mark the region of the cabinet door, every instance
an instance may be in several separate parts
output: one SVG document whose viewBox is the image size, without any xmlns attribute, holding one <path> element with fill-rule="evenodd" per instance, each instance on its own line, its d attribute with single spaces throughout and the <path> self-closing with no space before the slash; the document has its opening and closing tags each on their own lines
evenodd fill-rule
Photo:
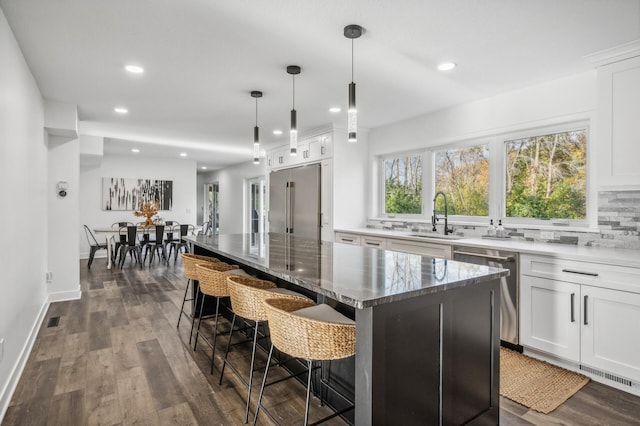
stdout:
<svg viewBox="0 0 640 426">
<path fill-rule="evenodd" d="M 309 160 L 313 161 L 321 159 L 330 158 L 331 156 L 331 143 L 332 139 L 331 135 L 324 135 L 311 139 L 308 144 L 308 150 Z"/>
<path fill-rule="evenodd" d="M 580 359 L 580 285 L 576 284 L 522 275 L 520 282 L 520 344 L 537 349 L 578 363 Z"/>
<path fill-rule="evenodd" d="M 582 342 L 581 363 L 613 373 L 640 382 L 640 294 L 631 293 L 588 286 L 582 286 L 582 296 L 581 303 L 584 309 L 581 320 Z"/>
<path fill-rule="evenodd" d="M 598 169 L 599 175 L 597 182 L 602 187 L 633 186 L 637 188 L 640 184 L 640 170 L 637 166 L 637 160 L 640 155 L 640 129 L 637 118 L 640 110 L 640 56 L 604 66 L 598 69 L 598 138 L 596 146 L 599 151 L 598 157 L 599 163 Z"/>
<path fill-rule="evenodd" d="M 441 258 L 447 259 L 451 259 L 451 246 L 443 244 L 435 244 L 415 242 L 401 240 L 389 239 L 387 242 L 387 249 L 397 251 Z"/>
</svg>

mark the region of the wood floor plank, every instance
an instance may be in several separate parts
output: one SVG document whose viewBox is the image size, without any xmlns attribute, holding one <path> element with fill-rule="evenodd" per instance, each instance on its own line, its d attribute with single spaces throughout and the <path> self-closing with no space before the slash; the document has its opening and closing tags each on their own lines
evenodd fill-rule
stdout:
<svg viewBox="0 0 640 426">
<path fill-rule="evenodd" d="M 114 369 L 117 374 L 123 373 L 130 369 L 141 366 L 136 344 L 131 325 L 123 326 L 112 327 L 110 331 L 112 342 L 112 347 L 114 358 Z"/>
<path fill-rule="evenodd" d="M 91 312 L 89 318 L 89 350 L 97 350 L 111 347 L 110 328 L 110 324 L 108 314 L 104 309 L 103 311 Z"/>
<path fill-rule="evenodd" d="M 171 368 L 157 339 L 137 343 L 138 350 L 142 366 L 145 372 L 148 384 L 157 410 L 161 410 L 187 401 Z"/>
<path fill-rule="evenodd" d="M 54 393 L 56 395 L 67 393 L 78 390 L 83 390 L 86 386 L 87 362 L 88 355 L 86 352 L 75 357 L 72 361 L 61 364 L 59 369 L 56 386 Z"/>
<path fill-rule="evenodd" d="M 12 410 L 11 419 L 18 423 L 10 423 L 18 425 L 26 424 L 39 425 L 45 425 L 47 420 L 48 412 L 52 397 L 57 383 L 60 361 L 59 357 L 42 361 L 33 361 L 29 369 L 24 372 L 17 387 L 13 397 L 16 401 Z"/>
<path fill-rule="evenodd" d="M 66 322 L 66 329 L 67 333 L 88 332 L 89 314 L 88 294 L 83 293 L 82 298 L 79 300 L 72 301 L 69 310 L 69 315 L 65 316 Z"/>
<path fill-rule="evenodd" d="M 133 424 L 136 422 L 144 421 L 152 413 L 156 411 L 153 398 L 150 391 L 146 378 L 145 373 L 142 367 L 135 367 L 116 375 L 119 401 L 122 409 L 123 422 L 127 424 Z"/>
<path fill-rule="evenodd" d="M 198 424 L 189 404 L 185 402 L 180 404 L 168 407 L 162 410 L 158 411 L 158 416 L 160 421 L 159 425 L 164 426 L 190 426 Z"/>
<path fill-rule="evenodd" d="M 107 311 L 111 327 L 115 327 L 129 324 L 129 322 L 124 304 L 119 296 L 119 291 L 117 289 L 118 297 L 111 297 L 106 299 L 106 303 Z"/>
<path fill-rule="evenodd" d="M 51 402 L 49 409 L 47 421 L 47 425 L 53 426 L 66 425 L 81 425 L 86 424 L 86 415 L 84 403 L 84 390 L 77 390 L 70 392 L 61 394 L 54 397 Z"/>
</svg>

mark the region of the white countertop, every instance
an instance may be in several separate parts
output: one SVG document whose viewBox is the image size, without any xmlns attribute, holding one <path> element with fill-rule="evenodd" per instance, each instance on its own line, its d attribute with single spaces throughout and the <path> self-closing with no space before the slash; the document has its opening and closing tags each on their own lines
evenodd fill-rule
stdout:
<svg viewBox="0 0 640 426">
<path fill-rule="evenodd" d="M 501 249 L 523 253 L 545 255 L 565 259 L 578 260 L 622 266 L 640 268 L 640 250 L 569 245 L 526 241 L 518 238 L 513 238 L 501 240 L 487 239 L 475 237 L 469 238 L 463 237 L 459 239 L 447 239 L 427 238 L 410 236 L 418 232 L 400 231 L 394 231 L 371 228 L 357 228 L 353 229 L 338 229 L 334 231 L 379 237 L 401 239 L 418 242 L 444 244 L 452 246 L 468 246 Z"/>
</svg>

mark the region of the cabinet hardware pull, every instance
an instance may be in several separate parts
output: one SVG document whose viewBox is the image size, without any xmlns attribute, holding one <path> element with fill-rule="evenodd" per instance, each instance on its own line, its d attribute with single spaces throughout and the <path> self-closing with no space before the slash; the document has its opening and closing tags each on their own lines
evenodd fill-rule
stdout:
<svg viewBox="0 0 640 426">
<path fill-rule="evenodd" d="M 511 256 L 499 256 L 487 255 L 479 253 L 477 253 L 462 251 L 454 250 L 453 252 L 454 256 L 456 254 L 463 255 L 472 256 L 502 261 L 509 262 L 514 261 L 514 258 Z"/>
<path fill-rule="evenodd" d="M 562 272 L 576 274 L 590 276 L 597 277 L 600 275 L 597 273 L 587 272 L 583 271 L 579 271 L 568 269 L 562 269 Z"/>
<path fill-rule="evenodd" d="M 584 309 L 583 307 L 584 313 L 584 325 L 588 325 L 587 314 L 587 309 L 588 297 L 586 294 L 584 297 Z"/>
<path fill-rule="evenodd" d="M 368 245 L 375 246 L 380 246 L 380 243 L 372 242 L 364 242 Z"/>
<path fill-rule="evenodd" d="M 575 322 L 575 311 L 574 307 L 575 303 L 575 293 L 571 293 L 571 322 Z"/>
<path fill-rule="evenodd" d="M 342 241 L 351 242 L 352 242 L 355 240 L 346 238 L 341 238 Z"/>
</svg>

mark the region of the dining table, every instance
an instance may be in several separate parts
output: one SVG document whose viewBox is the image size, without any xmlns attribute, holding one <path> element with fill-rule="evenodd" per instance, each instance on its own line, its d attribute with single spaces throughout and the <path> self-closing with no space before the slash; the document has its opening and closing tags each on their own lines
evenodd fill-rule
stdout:
<svg viewBox="0 0 640 426">
<path fill-rule="evenodd" d="M 107 269 L 112 269 L 112 243 L 120 234 L 120 227 L 100 227 L 92 229 L 96 235 L 100 235 L 104 237 L 107 245 L 107 256 L 108 260 L 107 265 Z M 156 225 L 143 226 L 139 225 L 137 228 L 137 233 L 141 235 L 147 234 L 154 235 Z M 179 225 L 173 229 L 174 234 L 180 232 Z M 197 234 L 202 228 L 195 226 L 195 233 Z M 169 232 L 167 226 L 165 233 Z"/>
</svg>

